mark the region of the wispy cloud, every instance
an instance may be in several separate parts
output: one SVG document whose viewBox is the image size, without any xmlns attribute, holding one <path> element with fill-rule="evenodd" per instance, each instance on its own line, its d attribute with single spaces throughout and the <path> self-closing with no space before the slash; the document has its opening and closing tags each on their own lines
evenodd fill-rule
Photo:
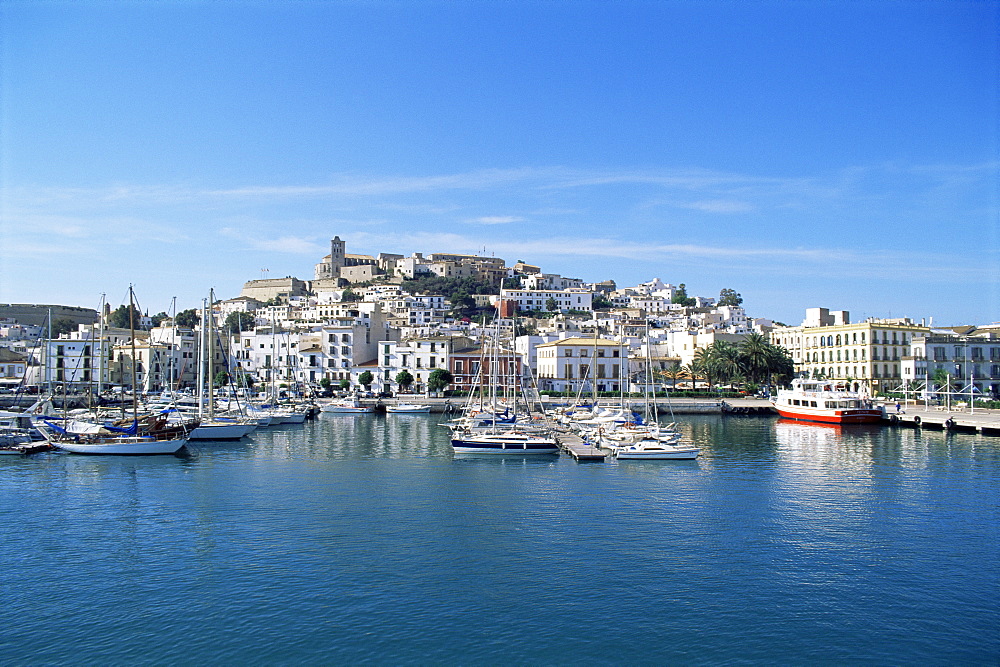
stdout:
<svg viewBox="0 0 1000 667">
<path fill-rule="evenodd" d="M 728 200 L 704 200 L 680 204 L 681 207 L 710 213 L 729 214 L 744 213 L 754 211 L 756 207 L 747 202 Z"/>
<path fill-rule="evenodd" d="M 249 247 L 260 251 L 314 256 L 318 258 L 326 250 L 323 246 L 311 239 L 294 236 L 284 236 L 277 238 L 262 238 L 230 227 L 219 230 L 221 236 L 240 241 Z"/>
<path fill-rule="evenodd" d="M 470 222 L 483 225 L 499 225 L 520 222 L 526 220 L 522 217 L 516 216 L 485 216 L 470 220 Z"/>
</svg>

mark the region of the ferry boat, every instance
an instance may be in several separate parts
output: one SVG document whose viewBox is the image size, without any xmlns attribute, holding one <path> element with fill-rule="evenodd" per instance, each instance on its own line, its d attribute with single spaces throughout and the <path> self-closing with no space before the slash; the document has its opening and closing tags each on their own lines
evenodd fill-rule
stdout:
<svg viewBox="0 0 1000 667">
<path fill-rule="evenodd" d="M 797 378 L 792 380 L 792 389 L 780 389 L 771 404 L 781 417 L 788 419 L 833 424 L 847 424 L 874 423 L 880 421 L 883 416 L 882 410 L 873 407 L 857 393 L 848 391 L 828 380 L 813 380 Z"/>
</svg>

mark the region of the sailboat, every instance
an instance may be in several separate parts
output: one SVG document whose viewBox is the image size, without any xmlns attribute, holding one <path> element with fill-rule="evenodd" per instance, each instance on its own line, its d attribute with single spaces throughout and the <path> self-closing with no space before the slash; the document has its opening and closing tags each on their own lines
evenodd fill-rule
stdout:
<svg viewBox="0 0 1000 667">
<path fill-rule="evenodd" d="M 201 349 L 203 354 L 199 370 L 199 392 L 198 405 L 200 425 L 189 434 L 190 440 L 240 440 L 257 428 L 257 422 L 253 420 L 245 420 L 217 418 L 215 414 L 214 381 L 212 374 L 215 343 L 213 329 L 214 314 L 210 311 L 214 306 L 214 291 L 211 291 L 208 302 L 203 301 L 203 309 Z M 205 404 L 207 398 L 209 416 L 205 417 Z"/>
<path fill-rule="evenodd" d="M 669 460 L 673 459 L 688 460 L 696 459 L 700 453 L 700 449 L 693 446 L 679 444 L 680 434 L 673 430 L 674 423 L 664 429 L 659 425 L 656 405 L 650 396 L 650 386 L 652 382 L 649 330 L 648 319 L 646 325 L 646 376 L 644 385 L 645 406 L 647 429 L 641 436 L 629 444 L 614 446 L 612 450 L 615 457 L 620 460 Z"/>
<path fill-rule="evenodd" d="M 155 428 L 165 426 L 166 420 L 157 420 L 150 424 L 139 424 L 138 405 L 136 375 L 135 328 L 134 316 L 135 312 L 133 289 L 129 286 L 129 316 L 131 337 L 132 423 L 129 427 L 95 425 L 91 432 L 79 433 L 71 431 L 49 420 L 43 420 L 47 427 L 45 434 L 49 444 L 65 451 L 81 454 L 138 455 L 175 454 L 185 447 L 189 436 L 183 429 Z"/>
<path fill-rule="evenodd" d="M 560 451 L 557 441 L 546 432 L 533 427 L 518 423 L 517 411 L 519 380 L 516 374 L 516 354 L 506 358 L 507 369 L 501 368 L 501 337 L 500 317 L 498 311 L 495 331 L 490 342 L 488 372 L 486 364 L 481 363 L 478 386 L 481 410 L 487 389 L 489 394 L 489 415 L 478 415 L 479 426 L 471 426 L 463 420 L 453 431 L 451 442 L 454 452 L 458 454 L 556 454 Z M 509 400 L 515 415 L 502 417 L 498 415 L 499 409 L 498 384 L 507 384 L 506 388 L 510 390 Z M 507 376 L 505 370 L 510 372 L 509 384 L 502 382 Z"/>
</svg>

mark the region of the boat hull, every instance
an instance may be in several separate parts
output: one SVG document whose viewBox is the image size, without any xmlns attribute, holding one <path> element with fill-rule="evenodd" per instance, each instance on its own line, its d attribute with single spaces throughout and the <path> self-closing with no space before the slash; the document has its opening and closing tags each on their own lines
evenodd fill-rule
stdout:
<svg viewBox="0 0 1000 667">
<path fill-rule="evenodd" d="M 779 406 L 775 405 L 774 408 L 781 418 L 799 421 L 832 424 L 857 424 L 878 423 L 882 418 L 882 411 L 871 409 L 817 410 L 815 411 L 791 409 L 785 406 Z"/>
<path fill-rule="evenodd" d="M 374 407 L 354 407 L 332 406 L 326 406 L 320 409 L 321 411 L 326 413 L 341 414 L 363 414 L 374 413 Z"/>
<path fill-rule="evenodd" d="M 192 431 L 187 437 L 191 440 L 238 440 L 246 436 L 256 428 L 256 424 L 243 424 L 235 423 L 233 424 L 211 425 L 203 424 Z"/>
<path fill-rule="evenodd" d="M 536 439 L 521 441 L 511 441 L 483 438 L 474 438 L 472 439 L 452 439 L 451 444 L 456 453 L 483 454 L 533 455 L 542 454 L 558 454 L 559 450 L 558 445 L 554 440 Z"/>
<path fill-rule="evenodd" d="M 159 455 L 174 454 L 180 451 L 186 445 L 187 439 L 161 440 L 138 438 L 129 438 L 118 441 L 108 441 L 92 443 L 67 441 L 63 442 L 57 441 L 50 443 L 58 448 L 76 454 L 111 455 Z"/>
<path fill-rule="evenodd" d="M 672 451 L 630 451 L 627 449 L 619 450 L 615 455 L 617 459 L 622 460 L 693 460 L 697 459 L 700 452 L 700 449 L 687 449 L 679 448 Z"/>
<path fill-rule="evenodd" d="M 426 406 L 386 406 L 386 413 L 402 414 L 425 413 L 430 413 L 430 405 Z"/>
</svg>

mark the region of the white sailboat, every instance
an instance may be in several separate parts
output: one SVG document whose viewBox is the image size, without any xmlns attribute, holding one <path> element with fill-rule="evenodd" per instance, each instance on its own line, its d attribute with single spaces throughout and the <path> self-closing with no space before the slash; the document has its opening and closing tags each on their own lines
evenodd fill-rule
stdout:
<svg viewBox="0 0 1000 667">
<path fill-rule="evenodd" d="M 645 397 L 645 420 L 648 426 L 639 438 L 628 444 L 611 448 L 615 457 L 620 460 L 695 460 L 700 454 L 700 449 L 690 445 L 679 444 L 681 434 L 673 430 L 673 422 L 667 429 L 659 426 L 656 403 L 649 397 L 652 376 L 648 319 L 646 325 L 646 373 L 644 393 Z"/>
<path fill-rule="evenodd" d="M 501 362 L 501 339 L 500 317 L 498 312 L 495 330 L 490 344 L 488 369 L 486 364 L 480 363 L 479 385 L 480 401 L 479 410 L 487 413 L 477 417 L 480 425 L 471 427 L 468 421 L 460 421 L 453 429 L 451 444 L 455 454 L 515 454 L 522 455 L 545 454 L 559 454 L 558 442 L 545 430 L 536 425 L 526 425 L 519 423 L 517 411 L 520 380 L 517 374 L 517 362 L 512 345 L 510 357 L 505 356 L 507 368 L 503 370 Z M 498 383 L 509 389 L 509 406 L 513 408 L 513 414 L 508 414 L 506 409 L 502 418 L 498 413 L 502 402 L 498 395 Z M 467 410 L 472 411 L 471 399 Z M 503 382 L 504 378 L 509 378 L 509 384 Z M 487 389 L 489 396 L 486 402 Z"/>
<path fill-rule="evenodd" d="M 229 441 L 241 439 L 257 428 L 257 421 L 232 418 L 217 418 L 215 414 L 214 392 L 211 388 L 214 383 L 212 376 L 214 349 L 214 341 L 212 337 L 212 321 L 214 317 L 209 310 L 210 304 L 203 301 L 202 338 L 201 342 L 203 355 L 199 370 L 199 411 L 200 425 L 189 434 L 189 440 L 210 441 Z M 208 414 L 205 416 L 206 390 L 206 382 L 209 387 L 207 391 Z M 210 300 L 214 303 L 214 293 Z M 206 370 L 209 377 L 205 378 Z"/>
<path fill-rule="evenodd" d="M 132 354 L 131 366 L 132 382 L 132 425 L 127 428 L 95 425 L 93 432 L 75 433 L 47 420 L 46 438 L 50 444 L 62 450 L 79 454 L 126 455 L 141 455 L 174 454 L 186 446 L 188 437 L 183 430 L 140 430 L 136 386 L 136 354 L 135 349 L 134 296 L 130 284 L 129 293 L 129 308 Z"/>
</svg>

